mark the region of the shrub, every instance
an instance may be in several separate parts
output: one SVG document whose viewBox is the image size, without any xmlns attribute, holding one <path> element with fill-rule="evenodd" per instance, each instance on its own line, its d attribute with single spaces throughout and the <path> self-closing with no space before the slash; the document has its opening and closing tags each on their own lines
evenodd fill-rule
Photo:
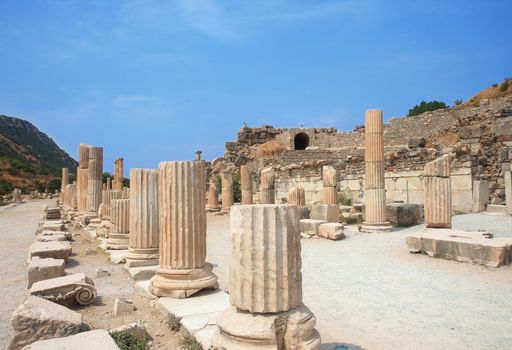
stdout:
<svg viewBox="0 0 512 350">
<path fill-rule="evenodd" d="M 233 192 L 234 202 L 236 203 L 240 203 L 241 201 L 241 185 L 240 174 L 238 173 L 234 173 L 232 177 L 233 181 Z"/>
<path fill-rule="evenodd" d="M 507 80 L 503 82 L 500 87 L 500 91 L 503 92 L 507 91 L 509 87 L 509 80 Z"/>
<path fill-rule="evenodd" d="M 270 157 L 275 155 L 279 155 L 285 151 L 286 149 L 282 144 L 276 141 L 272 140 L 271 140 L 259 145 L 257 149 L 257 156 L 260 157 Z"/>
<path fill-rule="evenodd" d="M 348 194 L 345 192 L 339 192 L 337 198 L 339 204 L 347 206 L 351 206 L 352 204 L 352 199 L 350 196 L 350 194 Z"/>
<path fill-rule="evenodd" d="M 428 102 L 422 101 L 420 104 L 415 106 L 411 109 L 409 111 L 407 116 L 415 116 L 421 114 L 425 112 L 448 108 L 447 104 L 446 103 L 438 101 L 432 101 Z"/>
<path fill-rule="evenodd" d="M 10 193 L 13 191 L 13 185 L 9 182 L 5 180 L 0 180 L 0 194 L 3 195 Z"/>
<path fill-rule="evenodd" d="M 148 349 L 148 343 L 149 339 L 145 336 L 135 335 L 128 330 L 124 330 L 126 331 L 112 332 L 111 335 L 118 347 L 122 350 L 143 350 Z"/>
<path fill-rule="evenodd" d="M 186 349 L 189 350 L 203 350 L 202 346 L 201 345 L 194 337 L 190 336 L 185 339 L 186 345 Z"/>
<path fill-rule="evenodd" d="M 462 99 L 458 99 L 454 101 L 454 105 L 456 105 L 457 106 L 462 104 Z"/>
<path fill-rule="evenodd" d="M 168 327 L 169 327 L 171 331 L 175 332 L 179 330 L 180 328 L 180 322 L 179 318 L 175 315 L 173 314 L 169 314 L 166 323 Z"/>
</svg>

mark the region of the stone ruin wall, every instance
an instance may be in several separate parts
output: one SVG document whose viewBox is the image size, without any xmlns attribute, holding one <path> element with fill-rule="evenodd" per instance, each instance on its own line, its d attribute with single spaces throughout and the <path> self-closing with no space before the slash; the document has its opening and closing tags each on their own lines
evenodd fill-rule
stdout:
<svg viewBox="0 0 512 350">
<path fill-rule="evenodd" d="M 401 200 L 412 203 L 423 203 L 422 171 L 425 164 L 443 154 L 451 153 L 455 155 L 452 166 L 453 209 L 463 212 L 471 211 L 472 185 L 474 180 L 488 180 L 492 198 L 504 200 L 504 186 L 502 169 L 509 168 L 512 161 L 512 96 L 493 100 L 482 100 L 479 107 L 461 107 L 424 113 L 418 116 L 390 119 L 384 130 L 387 201 Z M 321 200 L 321 177 L 323 165 L 333 165 L 338 171 L 339 192 L 343 192 L 354 200 L 362 200 L 364 189 L 364 126 L 359 126 L 352 132 L 339 132 L 334 128 L 274 128 L 270 125 L 259 128 L 243 127 L 238 134 L 236 142 L 227 142 L 225 158 L 236 166 L 246 164 L 250 167 L 256 186 L 259 181 L 259 172 L 263 167 L 271 165 L 276 168 L 276 202 L 284 201 L 290 188 L 298 184 L 305 188 L 307 201 L 312 202 Z M 281 155 L 266 157 L 258 156 L 255 152 L 257 146 L 271 140 L 276 141 L 286 149 Z M 299 133 L 306 133 L 309 137 L 309 147 L 305 150 L 294 150 L 294 137 Z M 425 138 L 426 144 L 417 146 L 420 138 Z"/>
</svg>

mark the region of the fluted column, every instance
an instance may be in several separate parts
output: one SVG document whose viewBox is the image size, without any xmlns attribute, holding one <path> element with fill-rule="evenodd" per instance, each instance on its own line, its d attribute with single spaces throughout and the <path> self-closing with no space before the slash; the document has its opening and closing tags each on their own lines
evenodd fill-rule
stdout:
<svg viewBox="0 0 512 350">
<path fill-rule="evenodd" d="M 158 196 L 160 231 L 160 265 L 151 281 L 150 289 L 152 293 L 158 296 L 169 296 L 179 298 L 186 298 L 202 289 L 218 287 L 217 277 L 211 272 L 211 266 L 205 263 L 206 253 L 206 226 L 205 199 L 205 167 L 203 161 L 183 161 L 179 162 L 162 162 L 159 167 L 158 174 Z"/>
<path fill-rule="evenodd" d="M 215 211 L 219 210 L 218 199 L 218 191 L 217 186 L 212 176 L 211 180 L 210 181 L 208 192 L 208 199 L 206 209 L 210 211 Z"/>
<path fill-rule="evenodd" d="M 267 167 L 262 170 L 261 173 L 260 183 L 259 198 L 261 204 L 275 204 L 275 199 L 274 189 L 275 173 L 273 167 Z"/>
<path fill-rule="evenodd" d="M 117 199 L 122 199 L 122 193 L 121 191 L 113 190 L 104 190 L 102 194 L 102 203 L 104 206 L 104 219 L 111 219 L 111 201 Z"/>
<path fill-rule="evenodd" d="M 111 178 L 109 177 L 107 177 L 106 182 L 106 190 L 108 191 L 112 189 L 111 186 Z"/>
<path fill-rule="evenodd" d="M 99 147 L 91 147 L 89 154 L 88 190 L 87 203 L 87 209 L 89 212 L 93 212 L 97 213 L 99 206 L 101 202 L 102 192 L 102 185 L 103 163 L 103 148 Z"/>
<path fill-rule="evenodd" d="M 331 166 L 323 166 L 323 204 L 337 204 L 337 193 L 336 189 L 337 183 L 337 173 L 335 169 Z"/>
<path fill-rule="evenodd" d="M 77 210 L 80 212 L 85 212 L 87 209 L 88 180 L 89 153 L 90 146 L 85 144 L 80 144 L 78 149 L 79 159 L 79 165 L 77 169 Z"/>
<path fill-rule="evenodd" d="M 214 335 L 213 346 L 217 349 L 318 349 L 320 345 L 320 336 L 314 328 L 316 321 L 315 316 L 302 303 L 301 248 L 299 214 L 296 206 L 288 205 L 261 204 L 234 206 L 230 214 L 231 245 L 230 254 L 229 291 L 231 307 L 217 317 L 218 332 Z"/>
<path fill-rule="evenodd" d="M 511 169 L 512 171 L 512 166 L 511 164 L 510 168 L 505 170 L 504 173 L 505 196 L 505 197 L 507 209 L 508 214 L 512 214 L 512 174 Z"/>
<path fill-rule="evenodd" d="M 250 171 L 247 165 L 241 165 L 240 168 L 241 189 L 242 199 L 242 204 L 251 204 L 253 203 L 252 178 Z"/>
<path fill-rule="evenodd" d="M 107 243 L 107 249 L 128 249 L 129 245 L 129 227 L 130 219 L 129 221 L 130 209 L 130 199 L 117 199 L 111 201 L 111 221 L 112 225 L 108 236 Z"/>
<path fill-rule="evenodd" d="M 124 181 L 123 172 L 123 168 L 124 160 L 123 158 L 119 158 L 115 160 L 114 165 L 114 172 L 113 189 L 122 191 L 123 189 L 123 179 Z"/>
<path fill-rule="evenodd" d="M 130 201 L 129 252 L 126 258 L 126 266 L 130 267 L 159 265 L 159 224 L 158 201 L 158 171 L 154 169 L 131 169 L 130 174 Z"/>
<path fill-rule="evenodd" d="M 223 171 L 225 172 L 221 172 L 222 196 L 222 209 L 225 211 L 229 211 L 231 207 L 233 204 L 234 199 L 233 194 L 233 185 L 232 174 L 227 171 Z"/>
<path fill-rule="evenodd" d="M 382 111 L 374 109 L 366 111 L 365 118 L 365 218 L 361 230 L 367 232 L 384 231 L 388 231 L 392 228 L 387 219 L 384 167 L 383 115 Z"/>
<path fill-rule="evenodd" d="M 288 198 L 288 204 L 297 206 L 301 207 L 305 207 L 305 191 L 303 187 L 298 185 L 299 186 L 294 187 L 289 191 Z"/>
<path fill-rule="evenodd" d="M 452 204 L 451 195 L 450 165 L 451 159 L 450 155 L 443 155 L 435 160 L 426 164 L 424 168 L 424 176 L 423 180 L 425 188 L 425 195 L 424 212 L 426 226 L 433 228 L 451 228 L 451 208 Z"/>
<path fill-rule="evenodd" d="M 61 186 L 61 192 L 63 192 L 68 184 L 69 184 L 69 168 L 62 168 Z"/>
</svg>

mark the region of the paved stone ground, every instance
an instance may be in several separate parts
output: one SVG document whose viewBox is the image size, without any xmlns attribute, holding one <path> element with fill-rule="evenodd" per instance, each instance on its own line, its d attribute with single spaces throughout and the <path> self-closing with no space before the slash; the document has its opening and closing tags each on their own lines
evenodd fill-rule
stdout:
<svg viewBox="0 0 512 350">
<path fill-rule="evenodd" d="M 42 208 L 45 203 L 55 203 L 55 200 L 39 200 L 28 202 L 4 209 L 0 211 L 0 344 L 3 349 L 6 345 L 9 337 L 9 321 L 12 314 L 25 298 L 27 283 L 26 263 L 28 248 L 35 238 L 35 232 L 39 221 Z"/>
<path fill-rule="evenodd" d="M 335 242 L 322 239 L 302 240 L 302 266 L 304 303 L 317 315 L 317 327 L 322 337 L 323 349 L 511 349 L 512 340 L 512 266 L 507 266 L 496 269 L 408 253 L 403 237 L 407 234 L 419 230 L 422 226 L 415 227 L 394 232 L 370 234 L 349 233 L 345 240 Z M 216 265 L 214 271 L 219 277 L 221 288 L 227 289 L 229 242 L 229 217 L 208 215 L 208 261 Z M 455 229 L 489 230 L 499 236 L 512 236 L 512 217 L 501 215 L 468 214 L 454 217 L 453 224 Z"/>
</svg>

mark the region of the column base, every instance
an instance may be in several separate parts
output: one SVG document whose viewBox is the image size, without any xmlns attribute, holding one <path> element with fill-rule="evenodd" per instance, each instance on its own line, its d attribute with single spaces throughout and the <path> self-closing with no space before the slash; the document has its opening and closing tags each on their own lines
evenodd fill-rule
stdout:
<svg viewBox="0 0 512 350">
<path fill-rule="evenodd" d="M 219 287 L 217 277 L 212 271 L 212 266 L 208 263 L 205 267 L 190 269 L 165 269 L 159 268 L 156 270 L 156 274 L 151 280 L 149 289 L 152 294 L 161 297 L 170 297 L 182 299 L 190 296 L 204 289 L 216 289 Z"/>
<path fill-rule="evenodd" d="M 108 234 L 107 243 L 107 249 L 118 250 L 125 250 L 129 248 L 129 235 L 127 234 L 114 233 L 110 233 Z"/>
<path fill-rule="evenodd" d="M 392 230 L 392 225 L 388 222 L 382 222 L 370 223 L 365 221 L 362 225 L 361 230 L 363 232 L 371 233 L 374 232 L 387 232 Z"/>
<path fill-rule="evenodd" d="M 159 248 L 134 248 L 128 247 L 129 251 L 127 256 L 125 265 L 127 268 L 132 267 L 155 266 L 159 265 Z"/>
<path fill-rule="evenodd" d="M 221 207 L 217 206 L 206 205 L 206 211 L 209 212 L 217 212 L 221 211 Z"/>
<path fill-rule="evenodd" d="M 306 306 L 302 305 L 287 312 L 260 314 L 254 314 L 244 311 L 232 306 L 217 317 L 217 321 L 218 330 L 214 336 L 212 344 L 214 349 L 237 350 L 253 349 L 264 350 L 284 350 L 293 349 L 316 350 L 320 348 L 321 343 L 321 339 L 319 334 L 314 327 L 316 322 L 316 318 Z"/>
</svg>

